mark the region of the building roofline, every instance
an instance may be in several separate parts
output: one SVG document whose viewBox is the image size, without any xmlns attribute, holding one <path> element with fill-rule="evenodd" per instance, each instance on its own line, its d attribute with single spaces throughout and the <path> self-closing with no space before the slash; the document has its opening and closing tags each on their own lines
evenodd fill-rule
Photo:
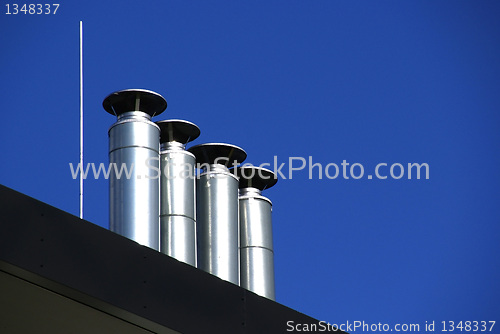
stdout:
<svg viewBox="0 0 500 334">
<path fill-rule="evenodd" d="M 303 324 L 319 324 L 317 320 L 183 263 L 147 247 L 39 201 L 0 185 L 0 266 L 0 270 L 151 331 L 158 333 L 286 333 L 288 320 Z"/>
</svg>

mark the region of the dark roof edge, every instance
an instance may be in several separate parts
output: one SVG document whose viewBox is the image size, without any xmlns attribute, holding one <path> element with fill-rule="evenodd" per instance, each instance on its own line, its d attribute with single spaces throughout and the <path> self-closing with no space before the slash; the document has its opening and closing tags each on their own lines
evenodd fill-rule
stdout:
<svg viewBox="0 0 500 334">
<path fill-rule="evenodd" d="M 262 297 L 130 240 L 4 186 L 0 186 L 0 269 L 16 276 L 154 332 L 171 334 L 173 330 L 184 333 L 286 333 L 288 320 L 303 324 L 319 324 L 318 320 Z"/>
</svg>

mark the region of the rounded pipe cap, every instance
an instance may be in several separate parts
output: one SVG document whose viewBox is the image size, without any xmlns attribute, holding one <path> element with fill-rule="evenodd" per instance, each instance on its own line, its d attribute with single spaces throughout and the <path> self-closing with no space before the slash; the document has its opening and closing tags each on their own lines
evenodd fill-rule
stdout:
<svg viewBox="0 0 500 334">
<path fill-rule="evenodd" d="M 203 164 L 209 164 L 211 165 L 217 163 L 223 165 L 228 166 L 235 162 L 239 164 L 245 160 L 247 156 L 246 152 L 241 148 L 237 146 L 231 144 L 219 143 L 208 143 L 204 144 L 200 144 L 192 147 L 187 150 L 195 155 L 197 162 Z"/>
<path fill-rule="evenodd" d="M 270 188 L 277 183 L 278 179 L 276 174 L 270 170 L 265 168 L 252 166 L 245 166 L 241 167 L 237 167 L 235 170 L 236 174 L 239 178 L 239 189 L 250 188 L 256 188 L 262 191 L 262 190 Z"/>
<path fill-rule="evenodd" d="M 199 127 L 189 121 L 173 119 L 174 120 L 162 120 L 155 123 L 160 127 L 160 143 L 171 142 L 175 141 L 180 143 L 185 144 L 194 140 L 199 137 L 200 133 Z"/>
<path fill-rule="evenodd" d="M 152 91 L 141 89 L 125 89 L 127 90 L 122 90 L 112 93 L 105 98 L 103 102 L 103 108 L 109 113 L 116 116 L 127 112 L 140 111 L 148 114 L 152 117 L 161 114 L 167 107 L 167 101 L 159 94 Z"/>
</svg>

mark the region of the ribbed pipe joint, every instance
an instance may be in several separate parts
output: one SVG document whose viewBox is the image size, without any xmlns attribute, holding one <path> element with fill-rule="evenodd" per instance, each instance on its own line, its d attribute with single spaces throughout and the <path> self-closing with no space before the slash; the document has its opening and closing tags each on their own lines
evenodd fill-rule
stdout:
<svg viewBox="0 0 500 334">
<path fill-rule="evenodd" d="M 272 212 L 272 203 L 270 199 L 264 196 L 262 196 L 262 191 L 259 189 L 250 187 L 248 188 L 240 188 L 239 191 L 239 199 L 240 201 L 246 199 L 252 199 L 265 201 L 269 203 L 271 207 L 270 209 Z"/>
<path fill-rule="evenodd" d="M 165 142 L 160 144 L 160 147 L 161 151 L 185 151 L 185 144 L 179 142 L 174 141 L 170 142 Z"/>
<path fill-rule="evenodd" d="M 198 179 L 205 177 L 209 179 L 217 178 L 221 178 L 223 179 L 228 177 L 234 179 L 237 183 L 238 185 L 239 178 L 233 173 L 225 166 L 220 164 L 206 164 L 202 166 L 202 172 L 198 175 Z"/>
</svg>

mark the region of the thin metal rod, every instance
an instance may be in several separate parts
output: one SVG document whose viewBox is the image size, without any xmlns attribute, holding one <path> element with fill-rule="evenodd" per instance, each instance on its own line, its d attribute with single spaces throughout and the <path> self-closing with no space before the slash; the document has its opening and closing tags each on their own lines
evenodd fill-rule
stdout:
<svg viewBox="0 0 500 334">
<path fill-rule="evenodd" d="M 83 171 L 83 129 L 83 23 L 84 22 L 80 21 L 80 161 L 81 171 Z M 84 192 L 83 183 L 83 174 L 84 173 L 80 172 L 80 192 L 79 196 L 80 204 L 80 214 L 79 212 L 80 219 L 83 219 L 83 190 Z"/>
</svg>

